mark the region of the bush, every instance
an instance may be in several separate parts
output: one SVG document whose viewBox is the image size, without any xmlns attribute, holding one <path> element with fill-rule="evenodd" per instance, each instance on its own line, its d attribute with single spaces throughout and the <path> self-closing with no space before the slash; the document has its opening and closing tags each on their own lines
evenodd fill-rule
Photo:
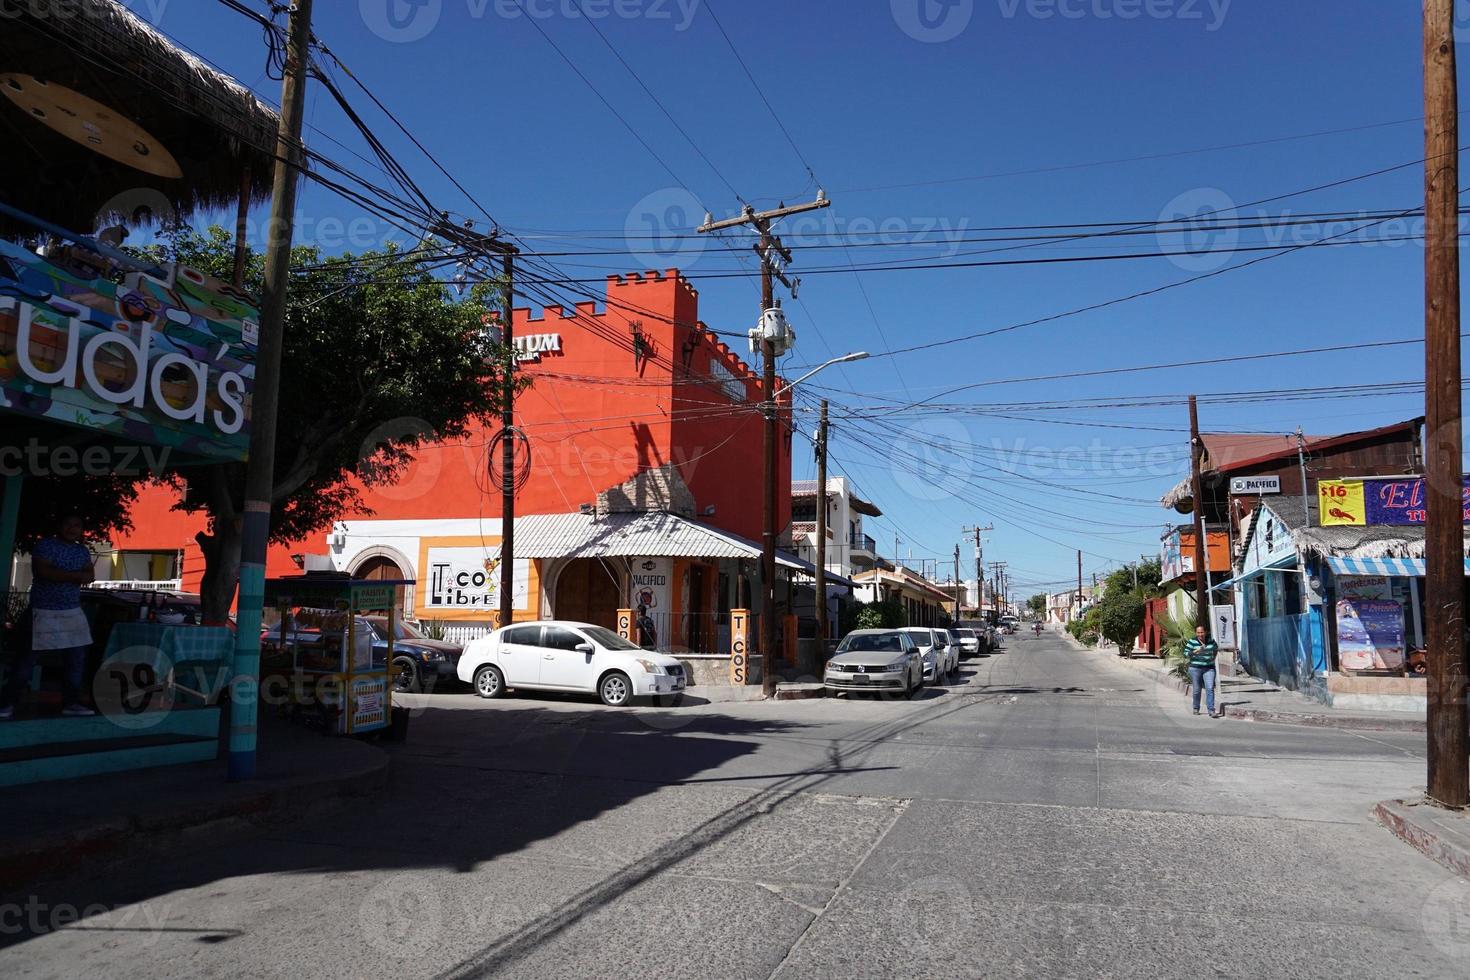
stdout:
<svg viewBox="0 0 1470 980">
<path fill-rule="evenodd" d="M 1188 679 L 1187 658 L 1185 654 L 1185 645 L 1189 639 L 1193 638 L 1196 626 L 1195 619 L 1191 617 L 1177 620 L 1166 616 L 1161 623 L 1164 634 L 1163 658 L 1169 671 L 1182 679 Z"/>
<path fill-rule="evenodd" d="M 852 629 L 895 629 L 906 625 L 903 607 L 896 601 L 887 601 L 862 604 L 856 608 L 852 618 Z"/>
<path fill-rule="evenodd" d="M 1142 593 L 1131 591 L 1109 591 L 1097 608 L 1099 633 L 1106 639 L 1117 646 L 1121 654 L 1130 652 L 1145 622 L 1146 603 Z"/>
</svg>

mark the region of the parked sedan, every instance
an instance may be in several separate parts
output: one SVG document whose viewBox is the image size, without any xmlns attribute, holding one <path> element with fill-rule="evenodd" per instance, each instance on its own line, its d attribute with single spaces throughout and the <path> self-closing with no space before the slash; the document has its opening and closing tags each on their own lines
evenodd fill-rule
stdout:
<svg viewBox="0 0 1470 980">
<path fill-rule="evenodd" d="M 897 691 L 908 697 L 923 687 L 924 666 L 922 657 L 912 638 L 902 630 L 858 630 L 844 637 L 825 669 L 824 686 L 833 691 Z"/>
<path fill-rule="evenodd" d="M 935 684 L 947 671 L 947 652 L 941 650 L 937 632 L 929 628 L 919 627 L 909 627 L 902 630 L 914 643 L 917 648 L 923 664 L 923 679 L 925 683 Z"/>
<path fill-rule="evenodd" d="M 950 632 L 958 639 L 962 656 L 966 658 L 977 656 L 981 653 L 981 641 L 976 631 L 968 627 L 960 627 Z"/>
<path fill-rule="evenodd" d="M 464 649 L 458 644 L 428 637 L 414 624 L 396 619 L 393 646 L 393 662 L 396 690 L 404 692 L 431 690 L 440 682 L 454 681 L 457 677 L 457 666 Z M 366 616 L 365 620 L 373 630 L 375 659 L 386 655 L 388 632 L 388 616 Z"/>
<path fill-rule="evenodd" d="M 960 647 L 958 639 L 947 629 L 936 629 L 935 633 L 941 650 L 948 664 L 943 673 L 950 675 L 954 674 L 958 669 L 960 654 Z"/>
<path fill-rule="evenodd" d="M 628 705 L 637 697 L 653 697 L 657 703 L 684 690 L 688 682 L 682 663 L 674 657 L 645 650 L 604 627 L 575 622 L 549 621 L 509 625 L 471 642 L 458 662 L 458 678 L 472 684 L 479 697 L 500 698 L 508 689 L 545 690 L 596 694 L 606 705 L 617 707 Z"/>
</svg>

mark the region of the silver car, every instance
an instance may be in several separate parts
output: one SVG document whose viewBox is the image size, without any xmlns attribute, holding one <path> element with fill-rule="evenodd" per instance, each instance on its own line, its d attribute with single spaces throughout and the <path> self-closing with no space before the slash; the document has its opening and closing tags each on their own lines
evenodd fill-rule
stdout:
<svg viewBox="0 0 1470 980">
<path fill-rule="evenodd" d="M 844 637 L 825 669 L 824 688 L 841 692 L 866 691 L 898 692 L 908 697 L 922 688 L 924 680 L 924 663 L 918 647 L 904 630 L 857 630 Z"/>
</svg>

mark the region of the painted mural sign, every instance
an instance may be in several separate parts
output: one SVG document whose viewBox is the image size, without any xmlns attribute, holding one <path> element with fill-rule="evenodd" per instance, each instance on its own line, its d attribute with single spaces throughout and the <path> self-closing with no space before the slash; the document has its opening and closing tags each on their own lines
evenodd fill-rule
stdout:
<svg viewBox="0 0 1470 980">
<path fill-rule="evenodd" d="M 479 610 L 495 611 L 499 609 L 499 550 L 497 546 L 488 549 L 484 547 L 430 547 L 427 552 L 424 605 L 433 609 L 462 611 Z M 528 608 L 530 560 L 518 558 L 514 565 L 512 608 L 524 610 Z"/>
<path fill-rule="evenodd" d="M 1344 599 L 1337 603 L 1337 635 L 1340 667 L 1345 670 L 1397 670 L 1404 663 L 1405 649 L 1403 606 L 1399 602 L 1367 599 L 1354 600 Z"/>
<path fill-rule="evenodd" d="M 1321 526 L 1408 526 L 1423 525 L 1426 520 L 1426 492 L 1424 478 L 1367 478 L 1354 480 L 1324 480 L 1319 482 L 1319 514 Z M 1470 523 L 1470 479 L 1462 481 L 1462 495 L 1463 523 Z"/>
<path fill-rule="evenodd" d="M 672 579 L 672 561 L 666 558 L 635 559 L 632 566 L 631 584 L 632 592 L 630 603 L 632 607 L 645 606 L 650 613 L 671 611 L 672 601 L 671 583 Z"/>
<path fill-rule="evenodd" d="M 250 405 L 258 337 L 258 312 L 252 297 L 231 285 L 184 266 L 166 266 L 158 274 L 127 272 L 120 285 L 106 278 L 105 260 L 77 249 L 66 249 L 50 260 L 12 243 L 0 241 L 0 410 L 95 431 L 141 444 L 169 446 L 191 456 L 220 460 L 243 460 L 248 453 Z"/>
</svg>

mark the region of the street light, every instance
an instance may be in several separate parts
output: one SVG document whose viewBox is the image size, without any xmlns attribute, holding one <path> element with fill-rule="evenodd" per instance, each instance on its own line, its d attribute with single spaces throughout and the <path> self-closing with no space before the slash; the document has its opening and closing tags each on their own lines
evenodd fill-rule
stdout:
<svg viewBox="0 0 1470 980">
<path fill-rule="evenodd" d="M 867 352 L 855 352 L 831 359 L 817 366 L 799 378 L 777 389 L 774 384 L 768 385 L 763 406 L 767 450 L 764 462 L 764 476 L 766 495 L 763 530 L 761 631 L 762 675 L 763 693 L 768 697 L 774 696 L 776 689 L 775 666 L 775 598 L 777 479 L 774 453 L 777 398 L 831 365 L 864 359 L 869 356 Z M 818 569 L 817 581 L 819 601 L 824 601 L 824 569 Z M 819 505 L 825 507 L 825 486 L 818 489 Z"/>
<path fill-rule="evenodd" d="M 866 359 L 870 356 L 868 352 L 855 352 L 833 358 L 817 366 L 799 378 L 786 384 L 775 391 L 770 401 L 774 401 L 776 397 L 794 388 L 828 367 L 841 363 L 846 363 Z"/>
</svg>

